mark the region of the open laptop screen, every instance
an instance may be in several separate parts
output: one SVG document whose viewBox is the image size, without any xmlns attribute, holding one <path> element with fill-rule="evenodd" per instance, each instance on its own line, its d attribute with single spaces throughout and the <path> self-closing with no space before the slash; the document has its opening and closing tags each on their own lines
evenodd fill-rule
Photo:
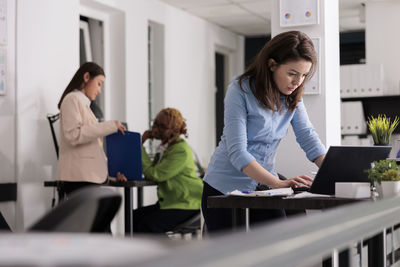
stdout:
<svg viewBox="0 0 400 267">
<path fill-rule="evenodd" d="M 373 161 L 387 158 L 391 150 L 391 146 L 331 146 L 328 151 L 322 164 L 315 177 L 314 181 L 309 190 L 311 193 L 335 195 L 335 182 L 369 182 L 368 175 L 364 170 L 369 169 Z"/>
</svg>

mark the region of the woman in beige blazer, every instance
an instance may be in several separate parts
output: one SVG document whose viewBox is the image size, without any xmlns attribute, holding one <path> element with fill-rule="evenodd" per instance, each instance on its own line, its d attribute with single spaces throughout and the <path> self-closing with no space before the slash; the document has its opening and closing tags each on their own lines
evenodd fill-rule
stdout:
<svg viewBox="0 0 400 267">
<path fill-rule="evenodd" d="M 103 69 L 95 63 L 87 62 L 82 65 L 75 74 L 67 87 L 63 93 L 58 104 L 60 111 L 60 142 L 58 176 L 58 180 L 64 181 L 62 188 L 63 193 L 67 195 L 73 191 L 84 186 L 95 184 L 101 184 L 107 182 L 108 177 L 107 160 L 103 148 L 103 137 L 116 132 L 120 130 L 123 134 L 126 129 L 118 120 L 112 120 L 99 123 L 90 108 L 90 102 L 94 100 L 97 95 L 101 93 L 101 88 L 104 82 L 105 76 Z"/>
</svg>

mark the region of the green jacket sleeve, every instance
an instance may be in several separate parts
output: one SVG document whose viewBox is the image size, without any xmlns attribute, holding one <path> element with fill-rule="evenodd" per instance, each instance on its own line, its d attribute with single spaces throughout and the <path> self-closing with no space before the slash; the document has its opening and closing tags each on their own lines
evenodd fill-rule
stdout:
<svg viewBox="0 0 400 267">
<path fill-rule="evenodd" d="M 160 162 L 153 165 L 147 153 L 142 146 L 142 159 L 143 173 L 147 179 L 152 180 L 158 182 L 162 182 L 170 179 L 174 177 L 180 173 L 186 165 L 186 161 L 190 158 L 187 149 L 179 143 L 177 143 L 166 150 L 163 155 Z"/>
</svg>

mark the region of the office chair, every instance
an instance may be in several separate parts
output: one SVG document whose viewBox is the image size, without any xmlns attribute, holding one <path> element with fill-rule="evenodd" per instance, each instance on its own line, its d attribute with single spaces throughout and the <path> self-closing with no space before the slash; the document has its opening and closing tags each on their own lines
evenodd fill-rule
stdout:
<svg viewBox="0 0 400 267">
<path fill-rule="evenodd" d="M 33 225 L 29 229 L 29 231 L 56 232 L 94 232 L 98 233 L 107 232 L 110 224 L 121 204 L 121 196 L 116 192 L 110 189 L 96 186 L 92 186 L 83 188 L 72 193 L 67 200 L 62 202 L 49 212 Z"/>
<path fill-rule="evenodd" d="M 52 135 L 53 142 L 55 147 L 57 159 L 58 159 L 59 155 L 59 149 L 58 142 L 54 127 L 54 123 L 56 123 L 58 121 L 60 114 L 58 113 L 54 115 L 49 114 L 48 113 L 47 118 L 49 122 Z"/>
<path fill-rule="evenodd" d="M 183 237 L 187 234 L 191 234 L 191 236 L 196 235 L 201 228 L 201 215 L 200 211 L 194 215 L 190 218 L 175 227 L 170 231 L 166 232 L 167 236 L 171 238 L 173 238 L 177 235 L 178 235 L 182 238 Z"/>
<path fill-rule="evenodd" d="M 59 157 L 59 150 L 58 141 L 54 125 L 59 119 L 60 115 L 60 113 L 54 114 L 56 115 L 49 114 L 46 116 L 49 122 L 49 124 L 52 136 L 53 142 L 55 148 L 57 160 Z M 55 191 L 57 188 L 59 199 L 58 199 L 60 203 L 61 198 L 60 195 L 60 186 L 56 186 L 58 187 L 54 187 L 53 192 L 53 196 L 51 206 L 52 207 L 56 206 L 55 205 Z"/>
<path fill-rule="evenodd" d="M 7 222 L 3 216 L 1 212 L 0 213 L 0 232 L 10 232 L 12 231 L 10 227 Z"/>
</svg>

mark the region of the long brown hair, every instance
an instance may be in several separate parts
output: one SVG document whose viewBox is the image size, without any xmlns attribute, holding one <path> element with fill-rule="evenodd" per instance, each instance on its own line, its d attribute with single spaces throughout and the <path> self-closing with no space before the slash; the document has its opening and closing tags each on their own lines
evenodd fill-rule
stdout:
<svg viewBox="0 0 400 267">
<path fill-rule="evenodd" d="M 84 76 L 85 73 L 89 73 L 90 79 L 90 80 L 94 78 L 99 75 L 101 75 L 105 76 L 104 71 L 99 65 L 93 62 L 87 62 L 83 64 L 82 64 L 78 70 L 76 72 L 68 85 L 64 91 L 60 99 L 58 105 L 59 110 L 60 108 L 63 100 L 67 94 L 77 89 L 80 90 L 84 88 L 85 87 Z"/>
<path fill-rule="evenodd" d="M 317 60 L 317 56 L 311 39 L 304 33 L 297 31 L 290 31 L 281 33 L 277 35 L 265 44 L 252 63 L 243 74 L 238 77 L 239 85 L 243 91 L 242 83 L 244 79 L 248 79 L 251 90 L 254 95 L 261 105 L 274 111 L 282 111 L 280 100 L 280 92 L 273 79 L 273 73 L 267 64 L 271 58 L 278 64 L 284 64 L 288 62 L 303 59 L 312 63 L 312 67 L 301 85 L 291 94 L 286 96 L 285 103 L 286 108 L 291 112 L 295 109 L 303 94 L 304 90 L 304 83 L 311 78 L 315 71 Z"/>
</svg>

